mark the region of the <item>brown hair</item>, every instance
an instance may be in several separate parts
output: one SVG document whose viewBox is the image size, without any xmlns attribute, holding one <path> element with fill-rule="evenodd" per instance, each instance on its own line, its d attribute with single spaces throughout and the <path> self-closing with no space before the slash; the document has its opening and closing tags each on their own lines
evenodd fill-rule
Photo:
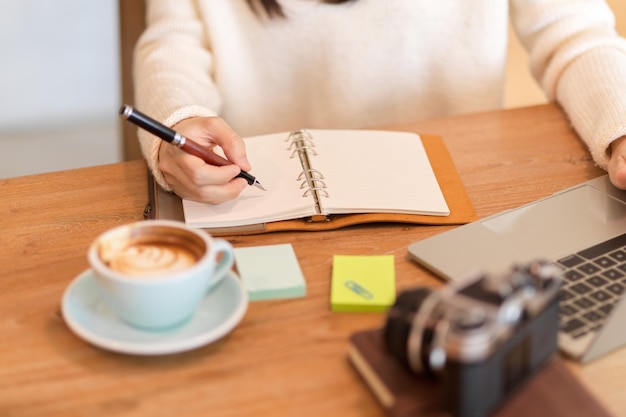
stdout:
<svg viewBox="0 0 626 417">
<path fill-rule="evenodd" d="M 271 18 L 276 17 L 280 17 L 284 18 L 285 16 L 284 12 L 281 6 L 278 2 L 278 0 L 246 0 L 248 4 L 255 13 L 259 13 L 259 6 L 267 16 Z M 354 0 L 318 0 L 323 3 L 332 4 L 337 4 L 346 3 Z"/>
</svg>

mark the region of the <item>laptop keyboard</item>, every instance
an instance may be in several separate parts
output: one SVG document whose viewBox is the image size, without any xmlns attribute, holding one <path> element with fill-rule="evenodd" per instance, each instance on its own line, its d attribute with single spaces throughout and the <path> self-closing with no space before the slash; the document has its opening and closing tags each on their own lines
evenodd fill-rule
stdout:
<svg viewBox="0 0 626 417">
<path fill-rule="evenodd" d="M 560 330 L 565 332 L 574 338 L 579 338 L 588 333 L 599 329 L 615 304 L 620 299 L 626 288 L 626 233 L 617 237 L 563 258 L 556 262 L 563 270 L 563 283 L 560 302 Z"/>
</svg>

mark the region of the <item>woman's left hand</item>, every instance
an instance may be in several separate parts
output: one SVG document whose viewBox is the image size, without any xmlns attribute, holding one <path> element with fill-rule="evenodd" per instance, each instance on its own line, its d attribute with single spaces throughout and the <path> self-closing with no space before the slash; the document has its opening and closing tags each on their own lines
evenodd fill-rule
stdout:
<svg viewBox="0 0 626 417">
<path fill-rule="evenodd" d="M 610 180 L 615 187 L 626 190 L 626 136 L 622 136 L 611 143 L 611 156 L 607 168 Z"/>
</svg>

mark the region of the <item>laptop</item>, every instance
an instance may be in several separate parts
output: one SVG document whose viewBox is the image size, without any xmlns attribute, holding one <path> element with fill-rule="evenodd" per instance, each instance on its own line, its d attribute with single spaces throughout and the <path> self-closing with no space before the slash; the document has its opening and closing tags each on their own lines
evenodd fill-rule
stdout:
<svg viewBox="0 0 626 417">
<path fill-rule="evenodd" d="M 445 280 L 458 280 L 477 270 L 499 275 L 508 271 L 513 265 L 539 259 L 552 261 L 563 269 L 563 282 L 560 301 L 560 326 L 558 341 L 560 350 L 568 356 L 582 362 L 590 361 L 626 344 L 626 303 L 623 294 L 626 288 L 626 191 L 619 190 L 611 184 L 607 174 L 521 207 L 503 212 L 411 244 L 408 249 L 410 258 L 421 264 Z"/>
</svg>

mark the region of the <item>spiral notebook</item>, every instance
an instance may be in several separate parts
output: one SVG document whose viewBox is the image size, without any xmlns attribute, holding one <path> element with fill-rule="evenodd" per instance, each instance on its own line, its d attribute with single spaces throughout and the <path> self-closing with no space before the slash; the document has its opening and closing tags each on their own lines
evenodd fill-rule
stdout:
<svg viewBox="0 0 626 417">
<path fill-rule="evenodd" d="M 459 224 L 475 220 L 475 213 L 441 137 L 421 136 L 411 132 L 373 130 L 328 130 L 312 129 L 250 137 L 245 139 L 248 156 L 253 166 L 251 171 L 268 191 L 249 187 L 235 200 L 218 205 L 204 204 L 187 200 L 179 201 L 155 187 L 151 194 L 153 198 L 148 218 L 172 218 L 183 220 L 190 226 L 209 230 L 212 234 L 257 233 L 284 230 L 325 230 L 369 222 L 394 222 L 444 224 Z"/>
</svg>

